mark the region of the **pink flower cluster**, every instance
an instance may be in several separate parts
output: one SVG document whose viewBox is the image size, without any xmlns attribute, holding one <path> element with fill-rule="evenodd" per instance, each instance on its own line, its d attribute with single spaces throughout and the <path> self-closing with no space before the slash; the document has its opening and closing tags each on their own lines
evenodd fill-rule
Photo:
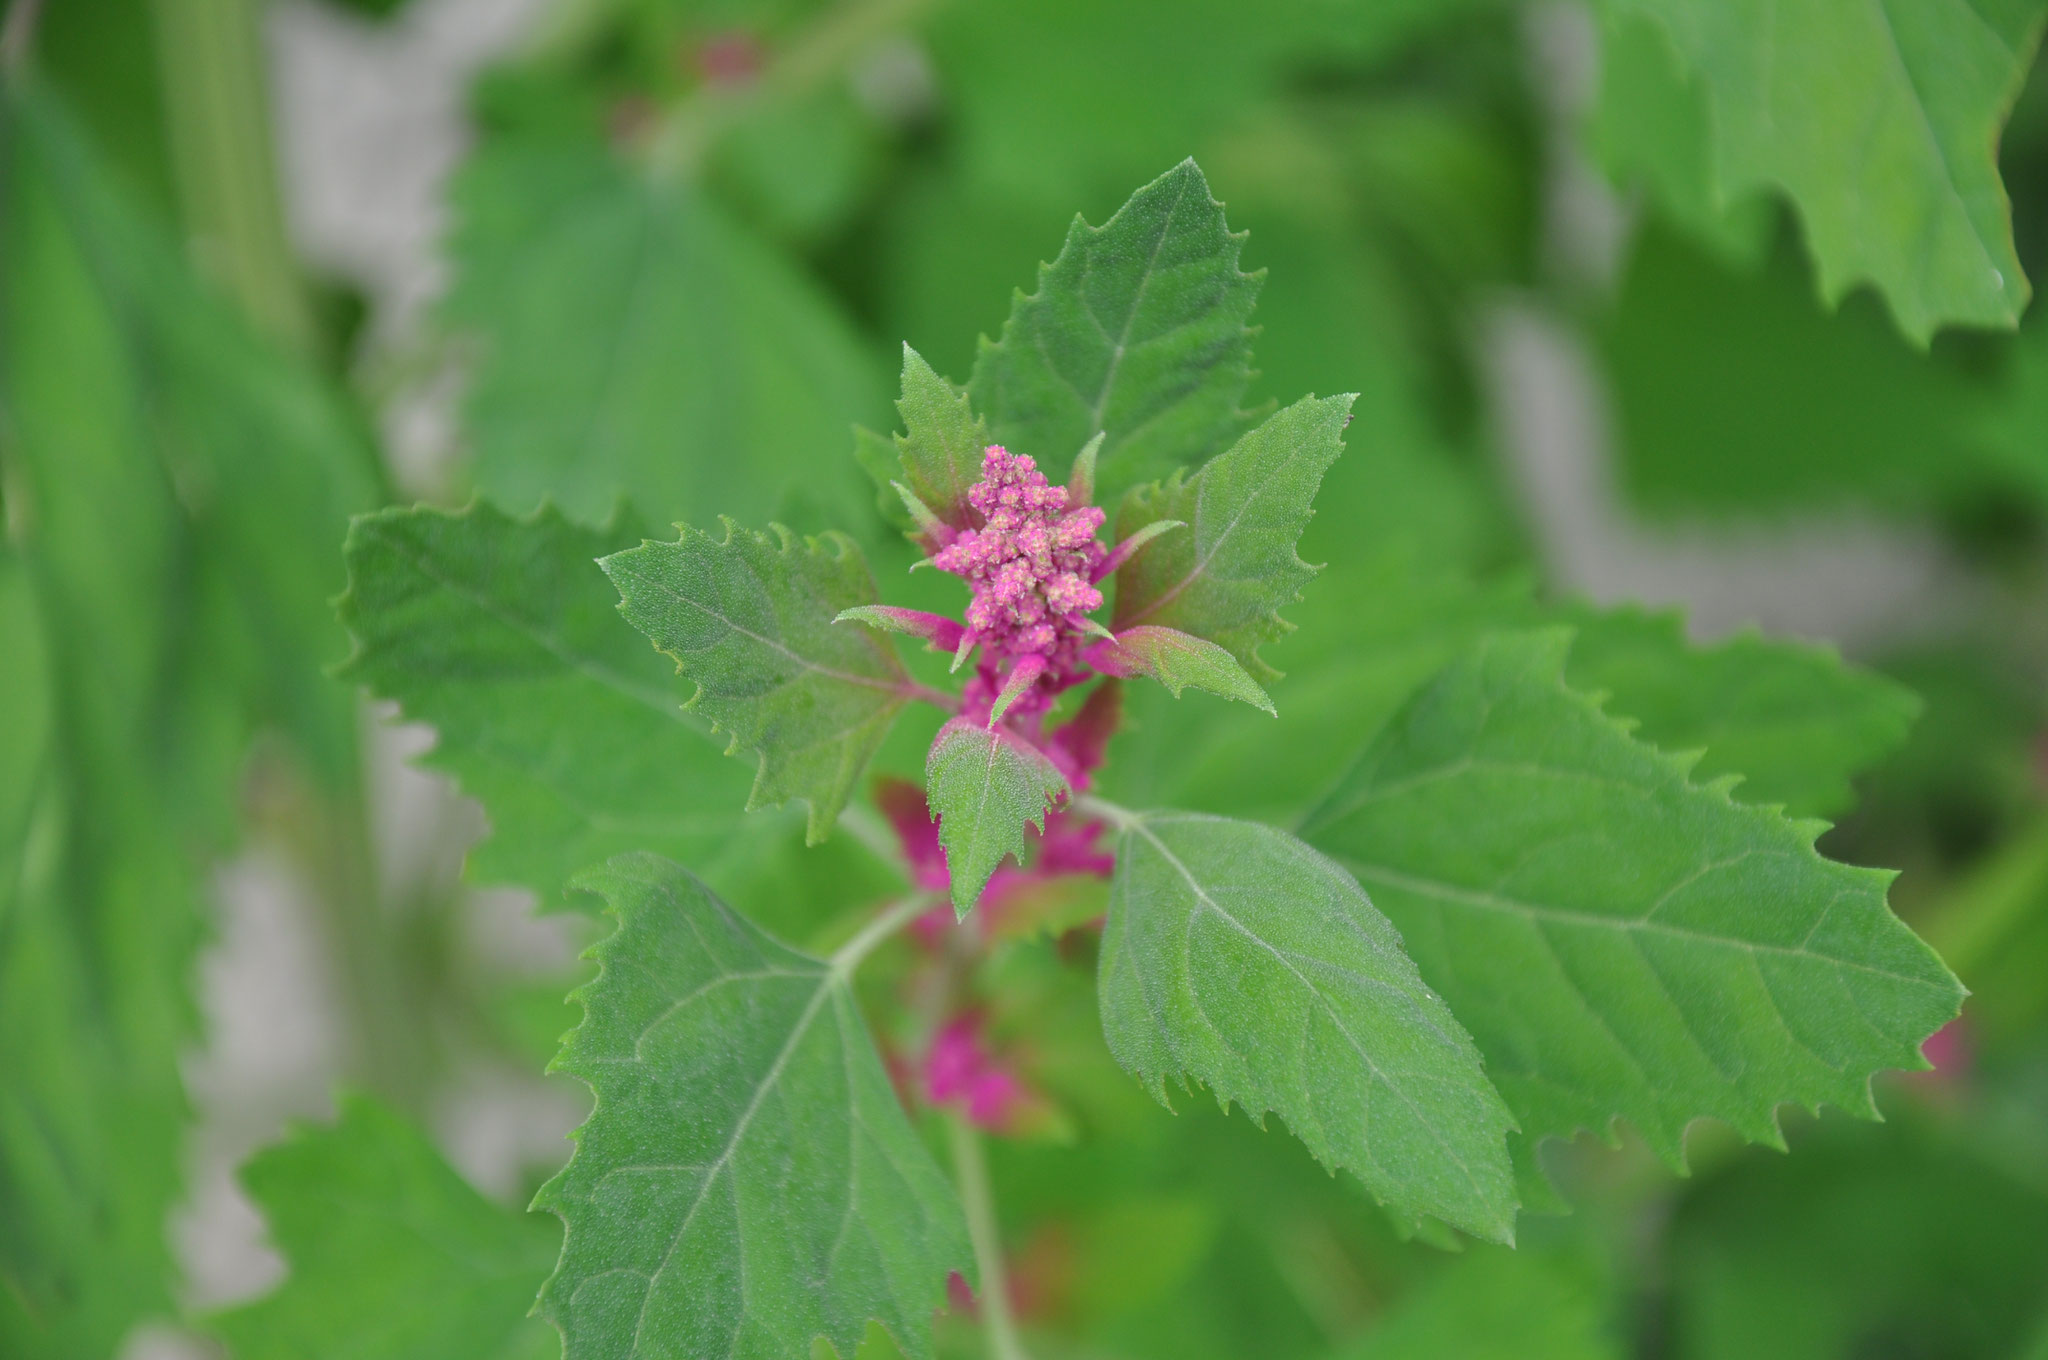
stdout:
<svg viewBox="0 0 2048 1360">
<path fill-rule="evenodd" d="M 1022 1083 L 984 1047 L 979 1017 L 970 1012 L 953 1018 L 937 1033 L 924 1059 L 922 1075 L 928 1101 L 935 1105 L 951 1105 L 964 1112 L 970 1121 L 983 1128 L 1000 1130 L 1009 1124 L 1026 1098 Z"/>
<path fill-rule="evenodd" d="M 1094 506 L 1069 507 L 1069 490 L 1049 484 L 1030 456 L 1012 454 L 998 444 L 985 449 L 981 481 L 967 491 L 970 505 L 985 519 L 982 528 L 963 530 L 932 557 L 934 566 L 965 578 L 975 592 L 966 612 L 969 643 L 981 646 L 991 662 L 1035 655 L 1057 665 L 1071 662 L 1085 614 L 1101 606 L 1104 597 L 1092 583 L 1108 553 L 1094 537 L 1105 521 L 1104 511 Z"/>
</svg>

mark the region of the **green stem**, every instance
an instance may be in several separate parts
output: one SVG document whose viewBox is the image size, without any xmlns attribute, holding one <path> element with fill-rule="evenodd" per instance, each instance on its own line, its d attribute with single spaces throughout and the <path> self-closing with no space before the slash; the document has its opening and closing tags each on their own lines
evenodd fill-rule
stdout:
<svg viewBox="0 0 2048 1360">
<path fill-rule="evenodd" d="M 261 332 L 303 349 L 312 343 L 312 319 L 286 232 L 279 196 L 259 27 L 260 0 L 154 0 L 153 8 L 169 142 L 188 234 L 202 268 L 232 295 Z"/>
<path fill-rule="evenodd" d="M 649 168 L 657 179 L 674 179 L 694 173 L 713 144 L 756 106 L 771 98 L 795 99 L 820 87 L 878 38 L 912 21 L 935 0 L 853 0 L 826 14 L 769 64 L 757 79 L 742 86 L 702 86 L 678 104 L 659 124 L 648 144 L 646 156 Z"/>
<path fill-rule="evenodd" d="M 915 894 L 889 905 L 832 955 L 829 962 L 832 970 L 843 978 L 850 977 L 867 955 L 897 931 L 931 907 L 936 900 L 932 894 Z"/>
<path fill-rule="evenodd" d="M 947 1119 L 958 1187 L 975 1256 L 979 1283 L 977 1302 L 990 1360 L 1029 1360 L 1020 1342 L 1010 1310 L 1007 1282 L 1002 1261 L 992 1189 L 980 1136 L 965 1118 L 950 1114 Z"/>
<path fill-rule="evenodd" d="M 1074 803 L 1075 811 L 1110 823 L 1120 829 L 1129 829 L 1144 820 L 1141 815 L 1112 802 L 1090 795 L 1081 795 Z"/>
</svg>

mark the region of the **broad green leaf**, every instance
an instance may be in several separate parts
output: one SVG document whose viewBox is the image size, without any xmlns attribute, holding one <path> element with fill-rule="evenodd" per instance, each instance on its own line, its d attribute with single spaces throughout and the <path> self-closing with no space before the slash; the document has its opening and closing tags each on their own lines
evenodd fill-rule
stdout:
<svg viewBox="0 0 2048 1360">
<path fill-rule="evenodd" d="M 1422 972 L 1473 1034 L 1526 1144 L 1628 1120 L 1664 1159 L 1681 1165 L 1684 1127 L 1702 1115 L 1718 1118 L 1749 1139 L 1781 1146 L 1776 1107 L 1826 1102 L 1871 1118 L 1870 1075 L 1882 1068 L 1920 1068 L 1919 1043 L 1957 1012 L 1962 989 L 1934 953 L 1888 910 L 1888 872 L 1830 863 L 1812 849 L 1822 824 L 1731 801 L 1727 782 L 1693 784 L 1688 759 L 1656 751 L 1565 683 L 1565 630 L 1489 635 L 1451 664 L 1373 743 L 1303 824 L 1301 834 L 1352 870 L 1402 932 Z"/>
<path fill-rule="evenodd" d="M 1566 669 L 1569 684 L 1608 695 L 1608 711 L 1639 723 L 1635 736 L 1669 752 L 1705 751 L 1695 776 L 1743 775 L 1732 796 L 1744 803 L 1782 803 L 1793 816 L 1830 815 L 1849 806 L 1852 778 L 1876 766 L 1901 746 L 1919 702 L 1903 687 L 1808 645 L 1745 635 L 1707 646 L 1688 642 L 1677 614 L 1540 603 L 1514 578 L 1479 584 L 1455 574 L 1423 571 L 1395 556 L 1324 571 L 1298 610 L 1303 629 L 1286 640 L 1287 696 L 1276 721 L 1248 713 L 1177 705 L 1138 687 L 1125 696 L 1134 711 L 1105 771 L 1105 792 L 1123 801 L 1190 803 L 1234 815 L 1281 821 L 1294 818 L 1330 788 L 1356 754 L 1433 674 L 1473 641 L 1493 629 L 1567 622 L 1578 628 Z"/>
<path fill-rule="evenodd" d="M 1270 682 L 1280 674 L 1260 658 L 1259 648 L 1293 630 L 1278 611 L 1299 599 L 1302 587 L 1317 571 L 1299 558 L 1296 547 L 1323 475 L 1340 453 L 1351 397 L 1324 398 L 1305 398 L 1273 415 L 1190 476 L 1181 470 L 1163 483 L 1135 489 L 1125 497 L 1116 517 L 1119 538 L 1161 519 L 1183 521 L 1189 529 L 1167 533 L 1147 544 L 1116 573 L 1115 632 L 1143 624 L 1175 628 L 1223 646 L 1256 678 Z"/>
<path fill-rule="evenodd" d="M 2038 45 L 2043 9 L 2037 0 L 1935 0 L 1909 5 L 1830 0 L 1785 5 L 1766 0 L 1604 0 L 1611 16 L 1641 16 L 1662 28 L 1684 72 L 1703 91 L 1709 146 L 1674 145 L 1667 154 L 1676 164 L 1696 163 L 1710 180 L 1692 196 L 1721 209 L 1760 189 L 1781 189 L 1798 208 L 1818 270 L 1822 293 L 1831 303 L 1865 281 L 1882 291 L 1904 333 L 1923 346 L 1942 325 L 2012 326 L 2031 295 L 2013 247 L 2008 200 L 1994 162 L 1998 135 Z M 1679 120 L 1670 125 L 1690 138 L 1700 130 Z"/>
<path fill-rule="evenodd" d="M 209 1318 L 206 1324 L 240 1360 L 551 1360 L 561 1345 L 547 1325 L 529 1316 L 535 1294 L 557 1256 L 561 1235 L 556 1223 L 491 1204 L 460 1178 L 421 1134 L 390 1111 L 361 1097 L 343 1097 L 333 1126 L 303 1128 L 287 1141 L 258 1153 L 242 1170 L 241 1180 L 268 1220 L 271 1239 L 290 1263 L 286 1282 L 265 1297 Z"/>
<path fill-rule="evenodd" d="M 860 455 L 900 513 L 902 504 L 888 483 L 900 479 L 916 497 L 942 520 L 959 528 L 969 525 L 968 489 L 980 480 L 984 449 L 990 442 L 985 422 L 973 414 L 968 396 L 931 368 L 917 352 L 905 344 L 901 396 L 896 404 L 906 432 L 894 437 L 895 458 L 885 462 L 870 455 Z M 875 466 L 887 467 L 892 461 L 896 468 L 884 475 Z"/>
<path fill-rule="evenodd" d="M 340 584 L 331 546 L 372 481 L 365 452 L 337 398 L 293 360 L 256 340 L 186 272 L 182 256 L 120 192 L 46 88 L 0 90 L 0 174 L 6 198 L 0 253 L 0 446 L 10 543 L 0 557 L 0 842 L 0 1228 L 0 1353 L 29 1360 L 112 1354 L 138 1320 L 172 1311 L 165 1218 L 179 1193 L 186 1102 L 178 1070 L 197 1029 L 189 992 L 202 926 L 203 874 L 234 832 L 238 779 L 256 726 L 276 727 L 321 793 L 346 790 L 355 770 L 351 701 L 319 673 L 341 641 L 321 602 Z"/>
<path fill-rule="evenodd" d="M 1741 775 L 1733 794 L 1742 802 L 1782 805 L 1791 817 L 1837 815 L 1854 804 L 1850 778 L 1902 745 L 1921 705 L 1914 693 L 1881 676 L 1847 666 L 1829 649 L 1746 633 L 1708 647 L 1687 644 L 1680 615 L 1626 608 L 1600 612 L 1579 606 L 1558 612 L 1579 627 L 1567 663 L 1567 681 L 1576 688 L 1610 695 L 1607 710 L 1640 723 L 1635 735 L 1668 752 L 1703 752 L 1691 773 L 1696 782 Z"/>
<path fill-rule="evenodd" d="M 1036 459 L 1052 481 L 1060 481 L 1083 445 L 1099 431 L 1107 434 L 1099 456 L 1098 484 L 1106 502 L 1128 486 L 1207 459 L 1234 439 L 1246 420 L 1240 406 L 1250 374 L 1249 318 L 1261 278 L 1237 269 L 1243 236 L 1231 233 L 1200 169 L 1189 159 L 1141 189 L 1100 228 L 1075 218 L 1058 259 L 1040 268 L 1036 293 L 1017 294 L 999 340 L 980 344 L 968 393 L 996 441 Z"/>
<path fill-rule="evenodd" d="M 952 898 L 958 916 L 965 917 L 1005 855 L 1022 864 L 1026 848 L 1024 829 L 1030 823 L 1043 830 L 1046 807 L 1069 793 L 1069 783 L 1047 757 L 1009 730 L 955 719 L 944 726 L 928 753 L 926 795 L 938 820 L 940 844 L 944 847 Z"/>
<path fill-rule="evenodd" d="M 476 486 L 506 504 L 526 506 L 552 495 L 575 517 L 594 522 L 609 514 L 620 493 L 661 515 L 707 522 L 722 512 L 751 518 L 790 513 L 789 496 L 801 498 L 806 519 L 850 521 L 865 501 L 853 471 L 835 456 L 853 419 L 872 421 L 885 407 L 884 377 L 848 324 L 814 284 L 753 238 L 700 189 L 690 184 L 657 186 L 634 176 L 599 143 L 558 138 L 497 143 L 478 154 L 456 181 L 450 326 L 475 337 L 481 350 L 464 411 Z"/>
<path fill-rule="evenodd" d="M 1175 629 L 1142 624 L 1124 631 L 1091 651 L 1090 658 L 1097 668 L 1118 676 L 1145 675 L 1157 680 L 1177 699 L 1190 685 L 1225 698 L 1246 702 L 1270 714 L 1276 713 L 1269 697 L 1227 650 L 1216 644 Z"/>
<path fill-rule="evenodd" d="M 681 707 L 689 692 L 663 658 L 617 614 L 618 595 L 595 560 L 641 539 L 640 526 L 628 515 L 599 530 L 577 526 L 549 507 L 517 520 L 481 501 L 457 515 L 428 508 L 387 510 L 355 519 L 346 546 L 350 588 L 338 605 L 357 647 L 340 674 L 401 705 L 405 718 L 434 724 L 438 743 L 421 763 L 447 772 L 484 805 L 494 832 L 470 854 L 469 872 L 484 882 L 517 882 L 555 903 L 573 873 L 614 853 L 645 848 L 691 864 L 706 880 L 743 901 L 750 893 L 802 892 L 787 868 L 798 847 L 801 814 L 745 815 L 749 779 L 744 766 L 726 758 L 707 721 Z M 826 850 L 840 875 L 871 884 L 841 852 Z"/>
<path fill-rule="evenodd" d="M 1255 1117 L 1277 1112 L 1322 1163 L 1354 1173 L 1397 1217 L 1413 1223 L 1431 1217 L 1491 1240 L 1511 1240 L 1516 1200 L 1504 1137 L 1514 1122 L 1482 1071 L 1478 1051 L 1445 1004 L 1423 985 L 1396 932 L 1343 868 L 1286 833 L 1266 826 L 1191 813 L 1129 814 L 1117 834 L 1117 866 L 1098 970 L 1103 1029 L 1114 1056 L 1163 1102 L 1168 1077 L 1201 1083 Z"/>
<path fill-rule="evenodd" d="M 543 1188 L 534 1203 L 561 1216 L 567 1229 L 560 1265 L 543 1289 L 538 1309 L 564 1332 L 566 1360 L 609 1360 L 624 1356 L 805 1357 L 819 1335 L 849 1357 L 872 1318 L 913 1358 L 930 1355 L 930 1323 L 951 1269 L 971 1272 L 965 1226 L 952 1190 L 909 1125 L 858 1011 L 845 968 L 792 952 L 741 918 L 684 870 L 655 856 L 630 854 L 586 874 L 577 886 L 603 896 L 619 930 L 593 950 L 601 971 L 577 996 L 587 1012 L 554 1065 L 588 1082 L 597 1100 L 568 1166 Z"/>
<path fill-rule="evenodd" d="M 1761 264 L 1770 247 L 1776 221 L 1775 200 L 1759 193 L 1726 203 L 1717 192 L 1710 162 L 1712 142 L 1706 89 L 1698 82 L 1688 80 L 1666 33 L 1657 20 L 1612 5 L 1601 13 L 1599 87 L 1593 111 L 1592 142 L 1608 173 L 1619 181 L 1645 183 L 1658 215 L 1675 223 L 1731 266 L 1746 273 Z"/>
<path fill-rule="evenodd" d="M 758 752 L 759 771 L 747 804 L 750 810 L 799 797 L 808 803 L 807 840 L 822 842 L 894 718 L 914 689 L 888 642 L 867 628 L 833 626 L 842 610 L 876 602 L 875 584 L 856 545 L 841 533 L 804 540 L 777 524 L 771 533 L 752 532 L 725 518 L 722 540 L 684 525 L 676 542 L 652 542 L 600 559 L 621 598 L 621 611 L 698 687 L 689 707 L 730 737 L 730 749 Z"/>
<path fill-rule="evenodd" d="M 1592 1264 L 1571 1254 L 1525 1248 L 1514 1251 L 1490 1248 L 1470 1249 L 1395 1304 L 1361 1339 L 1337 1352 L 1344 1360 L 1620 1360 L 1625 1353 L 1612 1334 L 1615 1301 L 1606 1296 Z"/>
</svg>

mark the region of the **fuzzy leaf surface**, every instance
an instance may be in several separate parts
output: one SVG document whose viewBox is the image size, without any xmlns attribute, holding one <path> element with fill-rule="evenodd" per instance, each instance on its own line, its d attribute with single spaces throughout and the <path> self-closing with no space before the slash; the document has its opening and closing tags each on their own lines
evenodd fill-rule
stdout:
<svg viewBox="0 0 2048 1360">
<path fill-rule="evenodd" d="M 1870 1075 L 1881 1068 L 1921 1068 L 1919 1044 L 1956 1013 L 1963 992 L 1936 955 L 1888 910 L 1889 873 L 1824 860 L 1812 847 L 1822 824 L 1731 801 L 1726 783 L 1694 784 L 1687 761 L 1649 747 L 1564 681 L 1568 631 L 1493 633 L 1452 662 L 1378 737 L 1303 824 L 1301 833 L 1355 873 L 1400 930 L 1422 972 L 1472 1033 L 1528 1144 L 1628 1120 L 1664 1159 L 1681 1164 L 1684 1126 L 1702 1115 L 1720 1119 L 1749 1139 L 1780 1145 L 1776 1106 L 1827 1102 L 1871 1118 Z"/>
<path fill-rule="evenodd" d="M 956 1199 L 899 1106 L 843 972 L 784 946 L 743 920 L 680 867 L 652 855 L 627 855 L 584 875 L 577 886 L 602 896 L 619 929 L 594 949 L 599 976 L 576 994 L 587 1012 L 554 1065 L 589 1083 L 596 1099 L 570 1162 L 535 1198 L 567 1225 L 561 1262 L 542 1290 L 539 1310 L 564 1332 L 566 1360 L 722 1355 L 757 1360 L 809 1355 L 816 1336 L 850 1357 L 872 1318 L 913 1358 L 930 1355 L 930 1314 L 942 1304 L 948 1271 L 971 1271 L 965 1225 Z"/>
<path fill-rule="evenodd" d="M 1199 1082 L 1256 1117 L 1277 1112 L 1323 1164 L 1353 1172 L 1395 1215 L 1413 1222 L 1432 1217 L 1491 1240 L 1511 1240 L 1516 1200 L 1504 1136 L 1514 1122 L 1481 1068 L 1480 1054 L 1443 1001 L 1424 985 L 1394 928 L 1342 867 L 1282 830 L 1189 812 L 1133 814 L 1121 828 L 1097 979 L 1103 1026 L 1112 1054 L 1163 1102 L 1168 1077 Z"/>
<path fill-rule="evenodd" d="M 674 668 L 617 614 L 618 595 L 595 560 L 642 539 L 641 525 L 628 514 L 597 530 L 575 524 L 551 507 L 517 520 L 481 501 L 458 514 L 423 507 L 385 510 L 355 519 L 345 548 L 350 585 L 338 608 L 357 645 L 341 674 L 400 704 L 405 718 L 434 724 L 439 741 L 421 763 L 447 772 L 486 807 L 494 833 L 471 852 L 468 872 L 483 882 L 516 882 L 557 903 L 569 878 L 588 865 L 629 849 L 648 849 L 691 864 L 705 879 L 735 897 L 797 890 L 782 871 L 795 854 L 801 814 L 744 815 L 750 780 L 744 765 L 725 758 L 708 720 L 682 707 L 689 694 Z"/>
<path fill-rule="evenodd" d="M 1117 572 L 1113 631 L 1143 624 L 1171 627 L 1223 646 L 1259 681 L 1278 679 L 1280 673 L 1261 659 L 1258 648 L 1293 631 L 1278 610 L 1296 601 L 1316 570 L 1298 557 L 1297 546 L 1323 475 L 1342 451 L 1342 433 L 1353 398 L 1305 398 L 1271 416 L 1190 476 L 1180 471 L 1164 482 L 1135 489 L 1123 499 L 1116 518 L 1119 539 L 1157 520 L 1179 520 L 1190 526 L 1152 539 Z"/>
<path fill-rule="evenodd" d="M 1270 714 L 1275 713 L 1271 699 L 1230 653 L 1219 645 L 1170 628 L 1142 624 L 1092 648 L 1088 657 L 1099 670 L 1118 676 L 1146 675 L 1160 682 L 1177 700 L 1186 687 L 1194 687 L 1225 698 L 1246 702 Z"/>
<path fill-rule="evenodd" d="M 969 390 L 974 409 L 986 419 L 995 441 L 1035 458 L 1052 482 L 1061 482 L 1082 446 L 1098 432 L 1107 434 L 1098 461 L 1099 502 L 1136 483 L 1159 478 L 1178 465 L 1197 464 L 1228 445 L 1245 423 L 1240 406 L 1251 372 L 1250 315 L 1262 277 L 1237 268 L 1244 236 L 1232 233 L 1199 168 L 1189 159 L 1141 189 L 1099 228 L 1076 216 L 1058 258 L 1040 268 L 1036 292 L 1016 295 L 998 341 L 981 341 Z"/>
<path fill-rule="evenodd" d="M 1625 608 L 1599 612 L 1581 607 L 1560 611 L 1578 626 L 1566 670 L 1573 687 L 1609 694 L 1608 711 L 1641 723 L 1636 735 L 1669 752 L 1703 751 L 1692 777 L 1699 782 L 1739 773 L 1735 796 L 1747 803 L 1780 804 L 1793 817 L 1836 815 L 1854 805 L 1851 778 L 1903 744 L 1922 703 L 1911 691 L 1882 675 L 1850 667 L 1829 649 L 1746 633 L 1702 647 L 1686 641 L 1680 615 Z"/>
<path fill-rule="evenodd" d="M 1676 144 L 1659 160 L 1700 165 L 1712 179 L 1704 192 L 1687 195 L 1720 210 L 1757 189 L 1780 188 L 1797 207 L 1819 269 L 1822 292 L 1832 302 L 1866 280 L 1883 292 L 1904 332 L 1923 345 L 1941 325 L 2011 326 L 2031 295 L 2011 240 L 2010 205 L 1995 162 L 1999 133 L 2038 45 L 2043 7 L 2035 0 L 1931 0 L 1916 4 L 1821 0 L 1789 5 L 1766 0 L 1604 0 L 1611 14 L 1643 16 L 1661 26 L 1687 75 L 1703 89 L 1706 117 L 1671 121 L 1672 129 L 1709 138 L 1706 149 Z"/>
<path fill-rule="evenodd" d="M 1026 849 L 1024 828 L 1034 823 L 1042 832 L 1047 805 L 1070 792 L 1067 781 L 1047 757 L 1008 730 L 956 719 L 944 726 L 929 752 L 927 763 L 927 799 L 939 822 L 939 840 L 944 849 L 956 914 L 964 919 L 1004 856 L 1013 856 L 1021 865 Z"/>
<path fill-rule="evenodd" d="M 529 1316 L 535 1294 L 557 1256 L 561 1237 L 558 1224 L 492 1204 L 456 1174 L 422 1135 L 389 1110 L 360 1097 L 343 1098 L 335 1125 L 305 1129 L 253 1158 L 240 1177 L 269 1222 L 270 1236 L 290 1262 L 290 1276 L 272 1294 L 209 1319 L 208 1326 L 242 1360 L 553 1360 L 560 1343 L 548 1325 Z"/>
<path fill-rule="evenodd" d="M 698 687 L 689 707 L 730 737 L 730 749 L 756 751 L 760 768 L 748 801 L 749 810 L 800 797 L 809 804 L 807 839 L 823 840 L 913 687 L 889 643 L 867 628 L 834 626 L 842 610 L 877 602 L 875 583 L 857 546 L 842 534 L 804 540 L 778 524 L 768 533 L 747 530 L 726 518 L 722 540 L 684 525 L 676 542 L 648 542 L 600 561 L 621 596 L 621 611 Z"/>
<path fill-rule="evenodd" d="M 830 524 L 863 508 L 857 473 L 819 451 L 841 449 L 849 420 L 873 420 L 886 410 L 886 378 L 848 321 L 823 292 L 695 185 L 658 185 L 628 171 L 597 139 L 528 137 L 491 142 L 466 165 L 451 190 L 456 225 L 450 247 L 455 276 L 445 312 L 450 328 L 479 341 L 479 360 L 466 395 L 464 430 L 474 450 L 475 486 L 505 504 L 524 507 L 551 496 L 579 519 L 594 522 L 610 514 L 620 494 L 664 516 L 707 522 L 716 514 L 793 516 L 792 496 Z"/>
<path fill-rule="evenodd" d="M 895 436 L 894 445 L 903 483 L 941 519 L 956 528 L 969 526 L 972 514 L 966 491 L 980 479 L 984 449 L 990 442 L 985 421 L 974 415 L 968 395 L 938 373 L 915 351 L 905 344 L 901 393 L 896 405 L 906 431 Z"/>
</svg>

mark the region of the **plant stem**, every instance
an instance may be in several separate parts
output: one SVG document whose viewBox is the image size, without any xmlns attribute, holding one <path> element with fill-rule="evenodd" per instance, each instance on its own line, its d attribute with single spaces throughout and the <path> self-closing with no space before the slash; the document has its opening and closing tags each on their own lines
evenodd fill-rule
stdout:
<svg viewBox="0 0 2048 1360">
<path fill-rule="evenodd" d="M 833 971 L 843 977 L 850 977 L 866 956 L 898 930 L 929 908 L 936 899 L 933 894 L 914 894 L 888 906 L 832 955 L 829 962 Z"/>
<path fill-rule="evenodd" d="M 1090 795 L 1081 795 L 1074 803 L 1075 811 L 1110 823 L 1120 829 L 1127 829 L 1142 821 L 1142 816 L 1115 803 Z"/>
<path fill-rule="evenodd" d="M 287 236 L 279 197 L 259 22 L 260 0 L 154 0 L 153 11 L 172 160 L 189 237 L 202 269 L 232 295 L 259 330 L 303 350 L 311 344 L 312 318 Z"/>
<path fill-rule="evenodd" d="M 1028 1360 L 1016 1331 L 1010 1309 L 1007 1283 L 1001 1256 L 993 1196 L 980 1136 L 965 1118 L 950 1114 L 947 1119 L 958 1187 L 975 1256 L 979 1283 L 977 1302 L 990 1360 Z"/>
</svg>

